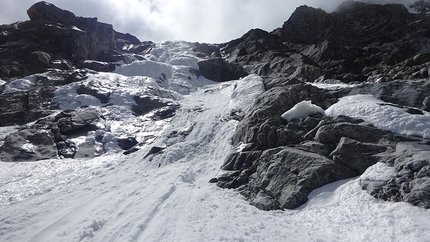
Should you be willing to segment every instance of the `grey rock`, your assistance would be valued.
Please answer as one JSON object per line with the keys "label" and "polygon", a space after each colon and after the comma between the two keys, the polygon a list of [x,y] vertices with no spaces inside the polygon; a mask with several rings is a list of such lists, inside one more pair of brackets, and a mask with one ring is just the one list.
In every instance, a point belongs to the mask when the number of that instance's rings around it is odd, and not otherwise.
{"label": "grey rock", "polygon": [[385,152],[388,149],[384,146],[370,143],[363,143],[346,137],[342,137],[339,142],[336,148],[329,156],[336,162],[346,166],[352,171],[356,171],[356,175],[362,174],[367,168],[376,163],[380,158],[374,155]]}
{"label": "grey rock", "polygon": [[37,51],[30,53],[23,61],[23,63],[41,67],[49,68],[51,66],[50,61],[51,63],[51,55],[45,52],[41,51]]}
{"label": "grey rock", "polygon": [[138,142],[134,137],[128,137],[126,138],[121,138],[117,139],[118,145],[119,145],[121,149],[125,150],[129,150],[130,149],[139,143]]}
{"label": "grey rock", "polygon": [[101,103],[104,104],[108,103],[110,98],[111,94],[110,92],[104,92],[100,91],[100,88],[96,87],[92,87],[91,84],[89,85],[80,85],[78,89],[76,90],[77,94],[85,94],[93,96],[100,100]]}
{"label": "grey rock", "polygon": [[410,188],[410,192],[404,197],[404,201],[408,202],[414,205],[425,208],[430,208],[430,177],[425,177],[421,178],[415,179],[409,183]]}
{"label": "grey rock", "polygon": [[84,61],[80,61],[76,64],[76,68],[87,68],[95,71],[102,72],[110,72],[114,71],[116,67],[115,64],[106,62],[91,60],[82,60]]}
{"label": "grey rock", "polygon": [[387,132],[378,129],[372,126],[366,125],[355,124],[347,123],[338,123],[334,124],[325,125],[319,128],[315,136],[315,140],[320,141],[318,142],[324,143],[335,144],[339,142],[342,137],[345,137],[357,140],[361,142],[376,142],[382,138]]}
{"label": "grey rock", "polygon": [[422,79],[418,80],[400,80],[394,81],[387,83],[380,83],[364,84],[354,87],[351,91],[350,95],[363,94],[370,94],[383,101],[398,105],[401,108],[406,108],[428,109],[428,93],[430,93],[430,81],[427,79]]}
{"label": "grey rock", "polygon": [[152,111],[152,120],[160,120],[165,119],[171,117],[175,115],[176,111],[179,107],[179,105],[169,100],[165,100],[156,96],[144,96],[142,97],[138,96],[133,97],[137,105],[133,105],[132,110],[134,115],[139,116],[143,115],[148,114]]}
{"label": "grey rock", "polygon": [[222,167],[222,169],[227,170],[236,170],[249,169],[252,165],[254,160],[258,158],[261,154],[261,151],[244,151],[240,152],[234,152],[229,155],[224,163]]}
{"label": "grey rock", "polygon": [[376,181],[372,180],[362,180],[360,183],[363,189],[367,190],[373,196],[382,200],[399,202],[401,201],[408,202],[414,205],[425,208],[430,208],[430,193],[430,185],[429,181],[430,177],[430,159],[428,155],[428,146],[419,143],[415,141],[410,141],[404,142],[402,141],[396,144],[396,150],[388,155],[395,161],[391,164],[385,163],[390,166],[394,166],[394,176],[385,180]]}
{"label": "grey rock", "polygon": [[221,82],[239,79],[239,78],[247,76],[249,74],[242,67],[236,64],[228,62],[221,58],[214,58],[212,59],[204,60],[198,62],[199,70],[200,74],[207,79],[212,80],[217,82]]}
{"label": "grey rock", "polygon": [[259,164],[255,172],[249,177],[249,181],[241,190],[251,192],[250,199],[251,203],[264,210],[275,209],[291,209],[296,208],[307,201],[307,196],[312,190],[321,186],[335,181],[339,179],[343,179],[354,176],[349,170],[327,158],[317,154],[303,151],[287,147],[278,147],[280,148],[270,149],[263,152],[257,161]]}
{"label": "grey rock", "polygon": [[144,157],[145,158],[151,155],[156,155],[162,153],[163,151],[166,147],[153,146]]}
{"label": "grey rock", "polygon": [[28,129],[9,134],[5,139],[3,144],[0,148],[0,160],[5,162],[22,161],[34,161],[48,159],[57,158],[57,151],[53,135],[51,132],[44,130]]}
{"label": "grey rock", "polygon": [[70,141],[71,140],[64,140],[63,138],[60,140],[56,141],[56,149],[57,147],[59,157],[68,158],[75,158],[76,150],[77,152],[77,147],[75,143]]}
{"label": "grey rock", "polygon": [[325,144],[320,143],[316,141],[311,140],[309,141],[305,141],[301,143],[297,146],[295,147],[298,149],[310,152],[322,155],[322,156],[329,157],[329,156],[331,152],[331,147]]}
{"label": "grey rock", "polygon": [[100,120],[100,115],[98,110],[94,108],[86,108],[82,109],[79,109],[75,111],[71,110],[63,112],[56,116],[56,122],[62,134],[69,134],[73,132],[77,132],[84,131],[88,132],[90,130],[96,130],[95,123]]}

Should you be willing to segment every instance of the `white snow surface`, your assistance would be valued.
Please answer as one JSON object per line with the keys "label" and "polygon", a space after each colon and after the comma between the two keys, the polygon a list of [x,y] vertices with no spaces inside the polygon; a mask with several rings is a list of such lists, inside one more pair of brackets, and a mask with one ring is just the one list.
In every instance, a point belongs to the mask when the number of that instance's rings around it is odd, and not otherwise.
{"label": "white snow surface", "polygon": [[341,83],[308,83],[319,88],[324,89],[332,90],[336,90],[344,88],[352,87],[357,86],[353,84]]}
{"label": "white snow surface", "polygon": [[302,101],[298,103],[294,106],[294,107],[287,111],[282,114],[281,117],[285,120],[289,122],[294,119],[306,118],[307,117],[312,114],[319,113],[320,113],[325,116],[325,111],[320,107],[316,105],[311,103],[311,101]]}
{"label": "white snow surface", "polygon": [[402,134],[422,137],[428,139],[430,138],[430,113],[424,111],[424,115],[416,115],[408,113],[405,109],[398,107],[380,100],[370,95],[353,95],[341,98],[338,102],[327,109],[326,114],[331,116],[344,115],[357,118],[360,118],[370,123],[379,128]]}
{"label": "white snow surface", "polygon": [[251,108],[254,102],[259,95],[265,91],[264,88],[263,79],[256,74],[252,74],[236,82],[239,88],[235,88],[232,93],[230,102],[229,103],[229,108],[232,110],[240,110],[246,112]]}
{"label": "white snow surface", "polygon": [[[26,91],[30,89],[34,84],[34,76],[27,76],[29,77],[17,79],[7,84],[6,84],[5,88],[3,92],[6,93],[11,93],[21,91]],[[0,85],[3,85],[4,83],[5,82],[0,80]]]}
{"label": "white snow surface", "polygon": [[[133,126],[135,132],[153,132],[154,140],[142,147],[140,151],[126,156],[112,153],[90,159],[59,159],[20,163],[0,163],[0,241],[164,241],[168,242],[211,241],[425,241],[430,238],[430,211],[407,204],[378,201],[360,188],[358,178],[336,182],[315,190],[310,194],[308,203],[295,210],[275,211],[262,211],[252,206],[234,190],[222,189],[208,182],[211,178],[216,177],[225,158],[232,148],[229,141],[238,122],[233,119],[223,119],[234,109],[248,110],[263,90],[258,76],[252,75],[240,80],[216,84],[204,79],[192,89],[189,83],[198,83],[200,78],[194,77],[186,86],[190,93],[186,95],[171,89],[171,94],[182,106],[169,124],[161,125],[155,131],[143,123],[140,131]],[[116,88],[118,99],[113,102],[127,104],[129,92],[146,91],[137,87],[150,87],[155,82],[154,75],[140,77],[137,70],[128,77],[118,74],[100,74],[92,76],[89,81],[108,89],[119,84],[121,88]],[[178,84],[173,76],[179,77],[186,63],[192,63],[195,57],[186,59],[188,47],[182,42],[160,43],[160,54],[164,59],[154,59],[152,64],[166,65],[172,70],[172,78],[158,84],[172,87]],[[377,169],[366,174],[371,178],[390,174],[390,167],[378,165]],[[57,99],[64,109],[77,104],[67,97]],[[152,146],[166,147],[162,153],[145,156]],[[96,100],[81,98],[82,104],[103,108]],[[161,53],[170,46],[177,46],[177,58],[174,52]],[[59,90],[61,94],[67,95],[66,88],[77,88],[71,85]],[[121,109],[111,115],[118,115],[118,122],[127,115],[121,116]],[[6,134],[15,128],[0,129],[0,134]],[[177,59],[180,63],[179,68],[175,64]],[[126,125],[128,120],[117,125]],[[123,87],[131,90],[123,92]]]}

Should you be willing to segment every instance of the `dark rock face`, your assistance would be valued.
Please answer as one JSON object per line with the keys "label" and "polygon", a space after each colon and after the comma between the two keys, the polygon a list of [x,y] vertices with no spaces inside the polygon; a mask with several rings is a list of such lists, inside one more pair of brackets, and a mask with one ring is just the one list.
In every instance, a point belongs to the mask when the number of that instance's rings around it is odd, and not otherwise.
{"label": "dark rock face", "polygon": [[91,126],[95,126],[95,122],[97,122],[100,118],[99,112],[95,109],[88,108],[81,110],[70,110],[62,112],[55,117],[56,124],[59,129],[61,134],[76,133],[82,130],[89,131],[87,130],[95,129]]}
{"label": "dark rock face", "polygon": [[132,148],[133,147],[138,144],[137,140],[133,137],[129,137],[127,138],[118,139],[117,141],[119,146],[124,150],[128,150]]}
{"label": "dark rock face", "polygon": [[398,4],[380,5],[373,5],[350,1],[343,3],[334,13],[327,13],[322,10],[304,6],[299,7],[283,25],[270,33],[259,29],[251,30],[240,38],[221,45],[221,54],[230,61],[241,65],[249,72],[256,73],[263,76],[277,77],[282,76],[287,77],[292,76],[304,81],[335,79],[345,82],[362,82],[372,78],[382,80],[428,78],[428,61],[426,57],[429,52],[429,33],[426,27],[430,22],[429,16],[424,13],[420,14],[412,14],[402,5]]}
{"label": "dark rock face", "polygon": [[414,205],[426,208],[430,208],[430,187],[429,185],[430,165],[428,144],[418,144],[411,142],[401,142],[397,144],[395,152],[389,156],[389,165],[393,166],[394,174],[390,177],[384,180],[360,179],[360,185],[372,195],[377,198],[388,201],[393,201],[397,202],[402,201],[408,202]]}
{"label": "dark rock face", "polygon": [[98,22],[96,18],[89,18],[77,17],[72,13],[45,2],[38,2],[29,8],[27,12],[31,21],[20,22],[13,24],[0,26],[0,31],[3,35],[0,39],[0,78],[5,79],[26,76],[31,74],[44,72],[51,68],[66,70],[71,70],[75,64],[77,68],[87,68],[98,71],[111,71],[115,69],[113,62],[123,60],[130,54],[122,47],[133,44],[141,44],[137,38],[129,34],[123,34],[115,31],[112,25]]}
{"label": "dark rock face", "polygon": [[242,67],[236,64],[228,62],[221,58],[213,58],[215,59],[210,59],[198,62],[200,74],[206,78],[217,82],[221,82],[240,79],[239,78],[247,76],[248,74]]}
{"label": "dark rock face", "polygon": [[[105,135],[109,128],[103,126],[103,117],[96,108],[88,107],[81,107],[80,109],[63,111],[54,117],[53,115],[60,109],[57,103],[53,102],[56,90],[64,85],[86,80],[90,74],[94,74],[98,72],[109,72],[115,70],[116,62],[123,60],[125,62],[141,51],[152,47],[152,42],[141,43],[137,38],[129,34],[120,33],[114,30],[112,25],[98,22],[96,18],[89,18],[77,17],[72,13],[45,2],[39,2],[28,8],[29,21],[0,26],[0,126],[25,125],[19,131],[12,133],[4,139],[0,148],[0,161],[31,161],[61,157],[72,158],[94,157],[101,154],[111,147],[128,148],[134,143],[133,138],[120,140]],[[76,92],[80,94],[85,94],[98,98],[102,104],[108,103],[111,93],[102,91],[91,84],[79,86]],[[80,136],[87,136],[85,142],[76,144],[72,139]],[[159,115],[173,115],[164,113]]]}
{"label": "dark rock face", "polygon": [[79,71],[61,71],[49,72],[45,74],[37,74],[24,79],[15,80],[16,83],[28,83],[28,89],[4,90],[0,95],[0,116],[2,117],[0,120],[0,126],[20,125],[37,120],[52,113],[54,108],[51,103],[56,87],[62,85],[86,79],[87,72],[77,70]]}
{"label": "dark rock face", "polygon": [[137,105],[133,105],[132,110],[134,115],[139,116],[147,114],[153,111],[152,118],[154,120],[160,120],[172,117],[175,115],[176,111],[179,107],[179,105],[174,103],[170,101],[167,101],[157,97],[147,96],[143,97],[135,96],[134,99]]}
{"label": "dark rock face", "polygon": [[4,143],[0,148],[0,159],[3,161],[30,161],[47,159],[56,158],[57,154],[55,147],[55,143],[54,138],[52,133],[44,130],[30,129],[19,131],[10,135],[5,138]]}
{"label": "dark rock face", "polygon": [[292,209],[299,206],[307,201],[307,196],[313,189],[340,179],[346,178],[352,175],[344,167],[321,155],[287,147],[265,150],[256,162],[260,163],[259,164],[254,174],[250,176],[247,188],[242,191],[250,194],[250,199],[251,203],[264,210],[281,208]]}
{"label": "dark rock face", "polygon": [[[429,106],[429,83],[428,74],[430,64],[427,54],[430,49],[430,35],[424,26],[429,25],[430,19],[427,14],[412,14],[402,5],[371,5],[347,0],[333,14],[305,6],[300,6],[282,27],[270,33],[262,30],[251,30],[240,38],[220,46],[220,53],[228,60],[242,66],[248,71],[265,76],[266,92],[260,96],[255,105],[239,123],[232,139],[234,146],[244,148],[229,155],[222,166],[223,173],[210,181],[223,188],[235,188],[261,210],[295,208],[306,202],[309,191],[336,180],[359,176],[369,167],[379,162],[392,166],[396,174],[390,179],[381,181],[361,180],[362,187],[378,198],[393,201],[406,201],[418,206],[428,208],[430,199],[428,176],[429,156],[421,155],[422,159],[410,158],[415,154],[427,154],[430,147],[427,140],[402,136],[378,129],[360,120],[342,116],[334,117],[313,116],[289,122],[281,119],[281,114],[303,100],[308,100],[324,109],[335,103],[339,98],[347,95],[370,94],[414,115],[423,115]],[[303,83],[303,81],[322,82],[367,83],[344,89],[322,89]]]}
{"label": "dark rock face", "polygon": [[251,127],[246,131],[236,131],[234,143],[238,145],[247,141],[249,151],[233,152],[226,160],[222,168],[227,172],[219,177],[217,183],[219,187],[236,188],[243,194],[250,199],[251,203],[262,209],[290,209],[298,207],[307,201],[307,195],[313,190],[323,185],[342,179],[354,177],[363,173],[367,168],[380,160],[388,149],[385,141],[390,132],[379,130],[360,120],[344,117],[331,118],[319,116],[293,121],[286,125],[281,122],[276,122],[273,117],[264,122]]}
{"label": "dark rock face", "polygon": [[51,4],[44,1],[36,3],[27,10],[27,13],[30,19],[34,21],[42,21],[46,20],[54,22],[57,22],[65,24],[73,24],[75,17],[73,13],[66,10],[63,10],[59,8],[52,4]]}

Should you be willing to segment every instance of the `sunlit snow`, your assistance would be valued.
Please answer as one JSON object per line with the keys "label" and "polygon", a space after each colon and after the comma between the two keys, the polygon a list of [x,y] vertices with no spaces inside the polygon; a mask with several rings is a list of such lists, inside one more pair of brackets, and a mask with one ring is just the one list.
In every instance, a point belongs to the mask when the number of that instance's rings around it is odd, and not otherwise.
{"label": "sunlit snow", "polygon": [[294,119],[306,118],[307,117],[312,114],[314,114],[318,113],[322,115],[325,115],[325,111],[320,107],[314,104],[313,105],[311,101],[302,101],[298,103],[294,106],[294,107],[288,110],[281,115],[281,117],[285,120],[289,122]]}
{"label": "sunlit snow", "polygon": [[418,114],[410,114],[404,109],[377,99],[371,95],[354,95],[341,98],[339,102],[333,105],[326,110],[326,114],[331,116],[344,115],[362,119],[370,123],[379,128],[392,131],[398,133],[426,138],[430,138],[430,113],[426,112],[422,115]]}
{"label": "sunlit snow", "polygon": [[[144,92],[152,86],[179,103],[181,107],[172,121],[152,131],[142,119],[140,129],[135,125],[128,126],[132,132],[152,132],[155,138],[142,147],[140,151],[129,155],[109,154],[91,159],[66,159],[19,163],[0,163],[0,241],[188,241],[396,241],[426,241],[430,236],[430,211],[404,203],[393,203],[376,200],[359,186],[359,178],[333,183],[311,192],[308,203],[298,209],[281,211],[262,211],[252,206],[235,190],[221,189],[207,181],[216,176],[225,158],[231,150],[230,140],[238,121],[228,118],[233,109],[248,110],[258,96],[264,91],[260,77],[251,75],[242,79],[225,83],[214,83],[201,77],[192,76],[189,82],[187,72],[198,59],[190,53],[191,46],[183,42],[165,42],[159,44],[153,58],[120,68],[118,72],[125,74],[127,68],[134,70],[126,75],[101,73],[90,77],[87,81],[93,81],[96,86],[114,91],[119,110],[112,110],[111,126],[117,124],[117,133],[124,132],[132,117],[122,111],[121,105],[128,105],[129,95],[134,92]],[[77,87],[72,84],[59,89],[56,100],[63,109],[89,104],[101,109],[100,103],[88,97],[70,97]],[[391,171],[389,167],[380,164],[364,176],[388,176]],[[167,147],[160,153],[145,157],[152,146]],[[160,66],[156,73],[148,73],[146,66]],[[357,101],[365,103],[371,97],[357,96]],[[0,130],[2,135],[16,129],[7,127]],[[161,72],[169,77],[158,83]]]}

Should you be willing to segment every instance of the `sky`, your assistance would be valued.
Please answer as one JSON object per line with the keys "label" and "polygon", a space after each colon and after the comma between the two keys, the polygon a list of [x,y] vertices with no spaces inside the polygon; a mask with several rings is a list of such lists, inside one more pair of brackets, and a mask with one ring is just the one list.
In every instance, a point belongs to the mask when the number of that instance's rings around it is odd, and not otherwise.
{"label": "sky", "polygon": [[[333,11],[343,0],[246,0],[120,0],[75,0],[71,1],[61,0],[50,0],[48,1],[63,9],[69,10],[78,16],[89,17],[97,17],[100,22],[113,24],[115,30],[137,36],[141,40],[161,41],[166,40],[181,40],[214,43],[227,42],[241,36],[249,30],[255,28],[259,28],[270,31],[279,27],[286,21],[298,6],[305,5],[323,9],[329,12]],[[0,0],[0,24],[7,24],[19,21],[24,21],[29,19],[26,13],[27,9],[39,0]],[[409,3],[414,0],[362,0],[368,2],[396,2]]]}

